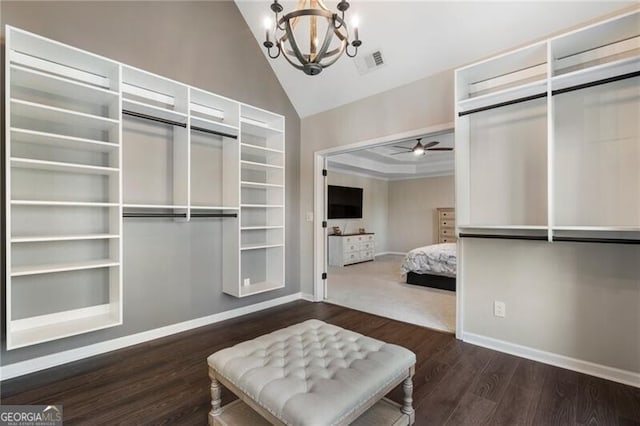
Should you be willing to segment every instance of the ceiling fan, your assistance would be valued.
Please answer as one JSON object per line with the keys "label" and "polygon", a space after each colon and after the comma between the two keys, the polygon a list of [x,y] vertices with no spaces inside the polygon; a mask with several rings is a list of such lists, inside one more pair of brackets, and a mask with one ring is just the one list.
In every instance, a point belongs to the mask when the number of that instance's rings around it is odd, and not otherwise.
{"label": "ceiling fan", "polygon": [[413,148],[409,148],[405,146],[392,146],[395,148],[400,148],[404,150],[404,151],[391,154],[392,155],[397,155],[401,154],[412,153],[416,156],[425,155],[427,151],[451,151],[454,149],[451,147],[445,147],[433,148],[441,142],[437,141],[433,141],[428,143],[422,144],[421,142],[422,138],[418,138],[416,144]]}

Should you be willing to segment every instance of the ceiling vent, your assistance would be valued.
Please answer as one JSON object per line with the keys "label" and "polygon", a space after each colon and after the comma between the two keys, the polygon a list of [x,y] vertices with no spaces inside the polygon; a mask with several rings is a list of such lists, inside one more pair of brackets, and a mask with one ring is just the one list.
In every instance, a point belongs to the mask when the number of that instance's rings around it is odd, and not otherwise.
{"label": "ceiling vent", "polygon": [[385,65],[382,53],[380,49],[376,49],[363,55],[360,55],[354,59],[359,73],[362,75],[369,73],[375,70],[379,69]]}

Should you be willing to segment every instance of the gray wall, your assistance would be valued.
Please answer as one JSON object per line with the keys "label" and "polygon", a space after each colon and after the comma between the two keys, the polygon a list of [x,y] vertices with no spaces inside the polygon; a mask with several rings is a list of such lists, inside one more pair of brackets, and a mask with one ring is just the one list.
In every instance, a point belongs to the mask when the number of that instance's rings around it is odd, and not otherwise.
{"label": "gray wall", "polygon": [[454,176],[449,176],[393,181],[389,181],[389,196],[388,251],[405,253],[414,248],[437,243],[437,237],[435,230],[437,219],[436,209],[442,207],[454,207]]}
{"label": "gray wall", "polygon": [[357,187],[363,188],[363,215],[362,219],[340,219],[328,220],[329,232],[333,226],[339,226],[343,233],[357,233],[359,228],[364,228],[369,232],[374,232],[376,240],[375,252],[379,253],[388,251],[388,218],[389,182],[385,180],[366,176],[342,173],[329,170],[328,177],[328,184],[333,185]]}
{"label": "gray wall", "polygon": [[[632,372],[640,373],[640,246],[617,244],[553,243],[529,241],[494,241],[475,239],[464,239],[461,256],[464,278],[464,331]],[[497,300],[506,303],[506,318],[493,316],[493,302]]]}
{"label": "gray wall", "polygon": [[3,365],[63,350],[70,349],[259,302],[299,291],[299,170],[300,120],[234,3],[230,1],[181,2],[1,2],[2,29],[7,24],[170,78],[225,96],[286,115],[286,183],[287,193],[286,288],[240,300],[221,293],[220,223],[124,222],[124,325],[114,328],[7,352],[3,348],[1,361]]}

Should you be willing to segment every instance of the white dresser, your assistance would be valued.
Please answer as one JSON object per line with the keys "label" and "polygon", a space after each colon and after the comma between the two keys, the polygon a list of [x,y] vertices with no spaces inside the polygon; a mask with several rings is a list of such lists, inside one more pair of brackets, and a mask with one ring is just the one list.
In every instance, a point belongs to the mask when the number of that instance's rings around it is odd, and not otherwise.
{"label": "white dresser", "polygon": [[367,261],[373,261],[375,257],[375,233],[367,233],[363,234],[329,235],[329,266],[342,266]]}

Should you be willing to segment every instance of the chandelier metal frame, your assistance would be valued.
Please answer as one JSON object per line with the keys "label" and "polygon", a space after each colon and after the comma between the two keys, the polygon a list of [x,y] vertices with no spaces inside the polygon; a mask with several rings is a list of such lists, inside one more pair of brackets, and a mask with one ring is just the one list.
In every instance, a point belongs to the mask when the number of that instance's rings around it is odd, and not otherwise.
{"label": "chandelier metal frame", "polygon": [[[275,25],[273,29],[273,35],[276,42],[271,41],[269,28],[267,28],[265,40],[263,44],[270,58],[275,59],[281,55],[294,67],[310,75],[318,75],[323,69],[332,65],[345,53],[350,57],[355,57],[362,42],[358,37],[358,30],[355,26],[354,40],[350,43],[348,28],[344,16],[350,5],[346,0],[341,0],[337,6],[340,15],[327,8],[323,0],[300,0],[295,10],[279,18],[279,14],[283,12],[283,6],[275,0],[270,7],[275,15]],[[308,54],[302,51],[294,32],[301,18],[308,17],[310,21],[309,48]],[[318,43],[318,18],[326,19],[328,24],[322,43]],[[335,36],[339,41],[338,47],[330,49]],[[271,53],[275,46],[276,54]],[[305,7],[308,2],[309,7]],[[353,51],[348,50],[352,47]]]}

